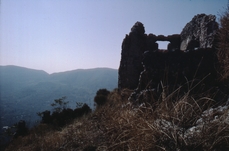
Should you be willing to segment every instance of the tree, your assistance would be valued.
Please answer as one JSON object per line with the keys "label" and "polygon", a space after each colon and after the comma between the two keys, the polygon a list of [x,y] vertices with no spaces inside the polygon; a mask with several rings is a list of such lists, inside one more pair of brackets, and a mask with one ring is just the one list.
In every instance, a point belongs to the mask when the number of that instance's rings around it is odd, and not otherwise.
{"label": "tree", "polygon": [[107,98],[110,93],[111,92],[106,89],[99,89],[97,92],[95,97],[94,98],[94,102],[99,106],[103,105],[107,102]]}
{"label": "tree", "polygon": [[52,114],[51,112],[47,110],[40,113],[36,113],[42,118],[42,123],[54,125],[58,127],[62,127],[66,125],[68,123],[72,121],[73,119],[78,118],[82,116],[91,112],[92,111],[88,105],[86,104],[81,103],[77,102],[76,104],[76,108],[75,110],[68,108],[66,108],[66,105],[70,102],[66,101],[63,101],[67,98],[66,97],[62,97],[53,101],[55,102],[50,105],[54,107]]}
{"label": "tree", "polygon": [[52,103],[51,106],[55,107],[54,110],[54,112],[58,112],[59,113],[64,109],[66,109],[66,105],[70,102],[66,101],[63,101],[67,98],[65,97],[60,98],[53,101],[56,103]]}

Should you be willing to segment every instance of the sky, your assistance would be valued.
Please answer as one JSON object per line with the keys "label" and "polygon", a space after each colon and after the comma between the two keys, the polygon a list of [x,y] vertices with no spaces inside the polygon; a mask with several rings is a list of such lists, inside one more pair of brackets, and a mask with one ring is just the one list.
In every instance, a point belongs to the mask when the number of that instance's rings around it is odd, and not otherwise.
{"label": "sky", "polygon": [[[121,44],[126,34],[129,34],[131,27],[138,21],[142,22],[145,28],[146,34],[152,33],[156,35],[164,35],[179,34],[187,23],[197,14],[203,13],[216,15],[218,17],[219,13],[225,10],[228,0],[0,0],[0,65],[13,65],[46,71],[48,73],[62,72],[77,69],[85,69],[103,67],[118,69],[121,57]],[[159,43],[159,48],[166,48],[167,43]]]}

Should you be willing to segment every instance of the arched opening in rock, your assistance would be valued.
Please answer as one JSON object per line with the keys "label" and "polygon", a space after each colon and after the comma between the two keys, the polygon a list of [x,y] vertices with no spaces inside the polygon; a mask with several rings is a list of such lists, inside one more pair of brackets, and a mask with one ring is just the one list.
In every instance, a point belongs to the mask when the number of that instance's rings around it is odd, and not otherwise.
{"label": "arched opening in rock", "polygon": [[169,43],[169,41],[157,41],[158,45],[158,49],[166,49],[167,51],[167,47]]}

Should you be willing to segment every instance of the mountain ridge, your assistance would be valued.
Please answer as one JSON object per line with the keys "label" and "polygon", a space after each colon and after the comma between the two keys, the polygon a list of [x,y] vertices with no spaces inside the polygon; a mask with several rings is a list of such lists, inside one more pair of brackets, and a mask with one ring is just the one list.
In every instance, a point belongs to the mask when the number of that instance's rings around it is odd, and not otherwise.
{"label": "mountain ridge", "polygon": [[79,102],[86,103],[92,108],[94,107],[93,99],[95,95],[97,90],[101,88],[105,88],[111,90],[117,87],[118,75],[118,70],[109,68],[78,69],[64,72],[49,74],[43,70],[39,70],[33,69],[17,66],[10,65],[8,66],[0,66],[0,109],[1,116],[0,123],[0,127],[7,125],[11,125],[20,120],[31,120],[32,123],[39,118],[38,117],[35,112],[41,112],[45,110],[50,110],[51,108],[50,104],[56,99],[66,96],[66,101],[69,101],[69,108],[75,108],[75,102]]}
{"label": "mountain ridge", "polygon": [[76,71],[92,70],[99,69],[105,69],[118,70],[118,69],[106,67],[101,67],[87,68],[82,68],[74,69],[63,71],[56,72],[50,73],[46,72],[45,70],[39,69],[35,69],[27,67],[20,66],[16,65],[0,65],[0,68],[16,68],[27,69],[36,71],[40,71],[44,72],[49,75],[61,73]]}

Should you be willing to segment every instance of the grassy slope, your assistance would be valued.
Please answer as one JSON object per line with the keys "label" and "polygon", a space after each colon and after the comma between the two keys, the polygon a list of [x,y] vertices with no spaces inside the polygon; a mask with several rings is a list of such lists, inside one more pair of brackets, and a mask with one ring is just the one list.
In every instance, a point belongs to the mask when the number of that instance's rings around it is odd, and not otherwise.
{"label": "grassy slope", "polygon": [[[109,101],[103,106],[99,107],[92,113],[76,120],[59,131],[55,131],[49,125],[40,125],[32,130],[29,135],[16,140],[11,143],[7,150],[24,150],[22,151],[39,150],[47,151],[56,150],[82,150],[86,149],[109,150],[188,150],[229,150],[229,125],[227,121],[228,109],[218,115],[214,114],[213,118],[218,117],[220,120],[216,122],[205,122],[204,126],[194,133],[185,134],[189,128],[196,125],[197,121],[202,115],[203,111],[211,107],[212,101],[210,98],[204,97],[194,100],[193,97],[187,94],[180,96],[175,93],[169,94],[164,94],[158,100],[154,100],[154,106],[146,103],[139,106],[128,102],[127,98],[130,94],[130,90],[124,90],[120,92],[114,90],[109,96]],[[177,102],[173,101],[171,96],[176,96]]]}

